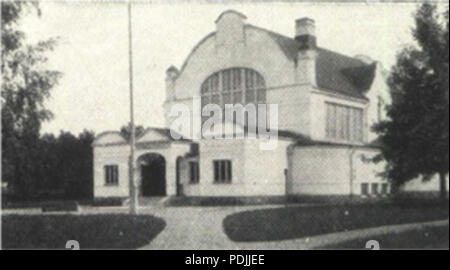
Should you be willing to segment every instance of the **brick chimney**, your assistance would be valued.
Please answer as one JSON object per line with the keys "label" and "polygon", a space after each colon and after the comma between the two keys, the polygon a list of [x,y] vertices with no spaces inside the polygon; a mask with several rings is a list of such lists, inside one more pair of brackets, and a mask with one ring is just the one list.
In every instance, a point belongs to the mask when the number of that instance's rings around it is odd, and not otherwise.
{"label": "brick chimney", "polygon": [[295,21],[295,39],[298,44],[298,49],[296,67],[297,71],[296,82],[302,84],[308,84],[314,87],[317,87],[316,80],[316,61],[317,51],[315,31],[315,23],[313,19],[307,18],[302,18]]}
{"label": "brick chimney", "polygon": [[317,44],[316,45],[315,26],[315,22],[313,19],[305,17],[300,19],[296,20],[295,25],[296,34],[295,35],[295,40],[299,42],[300,44],[300,50],[315,49]]}

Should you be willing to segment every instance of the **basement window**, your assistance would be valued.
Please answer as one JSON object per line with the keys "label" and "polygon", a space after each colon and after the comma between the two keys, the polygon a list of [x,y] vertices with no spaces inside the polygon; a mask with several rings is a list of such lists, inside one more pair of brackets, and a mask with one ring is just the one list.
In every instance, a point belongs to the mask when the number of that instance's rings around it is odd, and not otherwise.
{"label": "basement window", "polygon": [[213,161],[214,171],[214,183],[231,183],[232,179],[232,165],[231,160],[215,160]]}

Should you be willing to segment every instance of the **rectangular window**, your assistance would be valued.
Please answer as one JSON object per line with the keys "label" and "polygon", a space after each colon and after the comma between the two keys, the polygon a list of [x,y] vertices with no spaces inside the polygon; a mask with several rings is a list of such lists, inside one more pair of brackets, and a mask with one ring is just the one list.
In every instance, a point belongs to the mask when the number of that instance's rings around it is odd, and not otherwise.
{"label": "rectangular window", "polygon": [[116,165],[108,165],[104,166],[105,184],[105,185],[112,186],[118,185],[118,166]]}
{"label": "rectangular window", "polygon": [[381,193],[384,195],[387,195],[389,192],[389,187],[388,183],[383,183],[382,185],[382,189]]}
{"label": "rectangular window", "polygon": [[190,181],[191,184],[195,184],[199,183],[199,166],[198,162],[189,162]]}
{"label": "rectangular window", "polygon": [[371,190],[373,195],[377,195],[379,194],[378,185],[379,187],[378,183],[372,183]]}
{"label": "rectangular window", "polygon": [[369,193],[369,187],[367,183],[362,183],[361,186],[361,195],[367,196]]}
{"label": "rectangular window", "polygon": [[214,182],[217,183],[231,183],[232,179],[232,164],[230,160],[215,160],[214,162],[213,160],[214,170]]}
{"label": "rectangular window", "polygon": [[360,142],[363,141],[363,109],[353,107],[330,103],[326,103],[326,125],[325,130],[326,138],[331,139],[336,139],[348,141],[356,141]]}

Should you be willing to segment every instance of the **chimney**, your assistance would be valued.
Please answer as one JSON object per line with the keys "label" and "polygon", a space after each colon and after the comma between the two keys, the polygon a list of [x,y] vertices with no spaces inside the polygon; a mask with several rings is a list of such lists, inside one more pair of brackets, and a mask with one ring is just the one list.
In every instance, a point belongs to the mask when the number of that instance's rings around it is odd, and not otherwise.
{"label": "chimney", "polygon": [[296,61],[297,76],[296,77],[297,83],[304,84],[309,84],[315,87],[317,86],[316,81],[316,57],[317,57],[315,29],[315,23],[313,19],[307,18],[302,18],[297,20],[295,24],[296,28],[296,34],[295,39],[299,45],[299,48],[297,54],[297,63]]}
{"label": "chimney", "polygon": [[173,66],[170,66],[166,71],[166,101],[171,101],[175,99],[175,91],[174,86],[175,88],[175,82],[179,74],[179,72],[177,68]]}
{"label": "chimney", "polygon": [[315,49],[316,47],[315,25],[315,21],[313,19],[305,17],[300,19],[296,20],[296,25],[295,23],[296,31],[295,40],[299,42],[300,44],[299,50],[304,50]]}

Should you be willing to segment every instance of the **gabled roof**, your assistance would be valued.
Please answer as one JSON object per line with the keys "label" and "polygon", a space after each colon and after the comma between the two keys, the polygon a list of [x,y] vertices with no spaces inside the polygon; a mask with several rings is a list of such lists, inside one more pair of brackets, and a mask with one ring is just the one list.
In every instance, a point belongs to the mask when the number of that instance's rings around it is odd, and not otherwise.
{"label": "gabled roof", "polygon": [[[316,70],[316,78],[317,86],[322,90],[333,92],[359,98],[364,98],[364,92],[370,88],[375,75],[376,63],[368,64],[356,58],[351,57],[322,48],[317,47]],[[287,58],[295,62],[297,61],[298,53],[300,44],[294,39],[269,30],[248,24],[247,27],[266,32],[279,46]]]}
{"label": "gabled roof", "polygon": [[[375,76],[376,62],[369,64],[357,58],[348,56],[319,47],[317,47],[316,70],[316,80],[318,88],[325,91],[349,96],[358,98],[365,99],[364,93],[369,89]],[[298,59],[298,52],[300,45],[296,40],[290,37],[259,27],[246,23],[245,27],[265,32],[275,41],[288,59],[296,63]],[[192,50],[184,62],[179,73],[182,73],[192,55],[198,48],[202,44],[208,39],[214,37],[217,32],[212,32],[199,41]]]}
{"label": "gabled roof", "polygon": [[350,57],[328,50],[322,48],[318,48],[317,51],[318,52],[316,60],[316,78],[317,86],[321,89],[331,91],[335,91],[341,94],[362,98],[364,98],[364,94],[370,87],[374,78],[376,65],[375,63],[367,64],[358,59]]}

